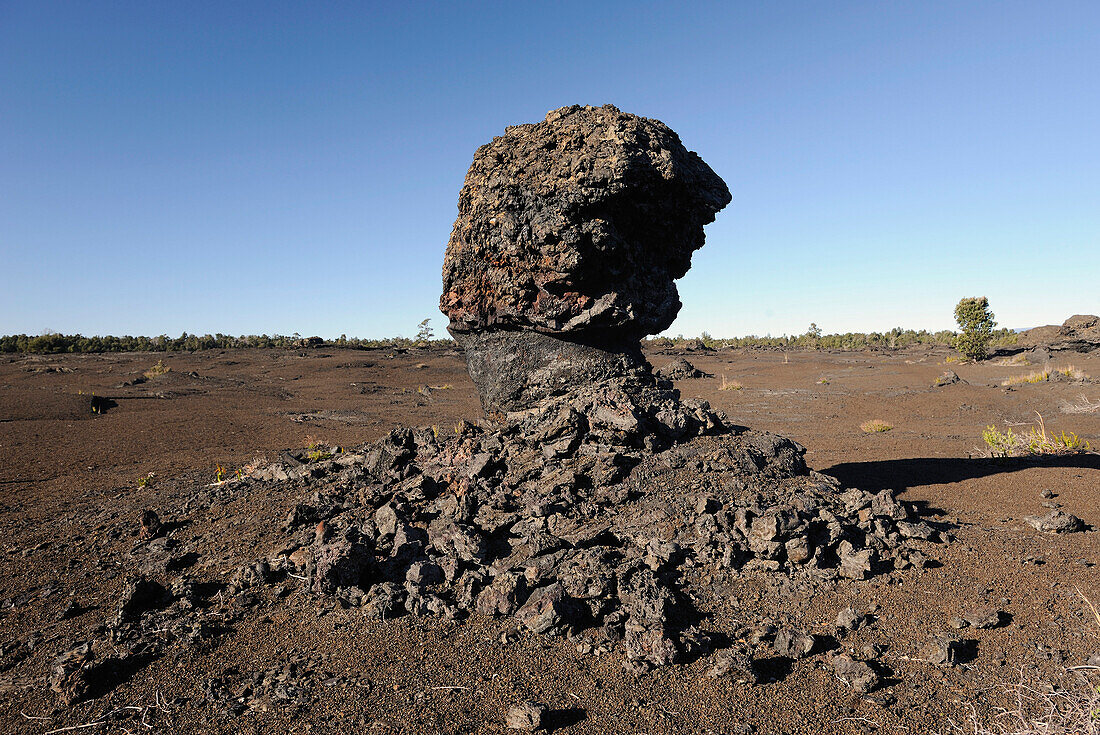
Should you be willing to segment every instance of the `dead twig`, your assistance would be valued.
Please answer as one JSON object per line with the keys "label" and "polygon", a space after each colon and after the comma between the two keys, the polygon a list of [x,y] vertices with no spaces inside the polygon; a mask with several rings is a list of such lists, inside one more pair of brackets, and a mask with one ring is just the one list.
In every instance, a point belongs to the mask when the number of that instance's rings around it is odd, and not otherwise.
{"label": "dead twig", "polygon": [[45,733],[42,735],[53,735],[59,733],[95,727],[101,726],[107,724],[107,720],[92,722],[79,725],[69,726],[52,730]]}

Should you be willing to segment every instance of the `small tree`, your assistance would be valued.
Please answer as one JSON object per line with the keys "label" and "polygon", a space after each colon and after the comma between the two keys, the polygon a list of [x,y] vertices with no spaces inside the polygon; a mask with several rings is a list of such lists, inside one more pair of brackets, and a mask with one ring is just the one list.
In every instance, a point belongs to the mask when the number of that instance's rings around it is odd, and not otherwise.
{"label": "small tree", "polygon": [[977,360],[984,359],[988,354],[988,349],[992,336],[992,332],[995,322],[986,297],[962,299],[955,308],[955,318],[961,331],[954,336],[953,346],[968,359]]}
{"label": "small tree", "polygon": [[419,323],[418,327],[418,331],[415,339],[418,344],[425,344],[433,338],[434,332],[430,325],[430,318],[426,318]]}

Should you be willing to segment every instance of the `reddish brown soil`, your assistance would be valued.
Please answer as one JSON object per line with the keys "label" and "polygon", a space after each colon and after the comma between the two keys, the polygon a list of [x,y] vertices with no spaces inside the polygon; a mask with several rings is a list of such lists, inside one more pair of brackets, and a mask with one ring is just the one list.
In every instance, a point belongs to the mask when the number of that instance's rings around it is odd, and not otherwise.
{"label": "reddish brown soil", "polygon": [[[230,469],[318,440],[347,446],[370,441],[401,425],[448,425],[481,415],[460,356],[434,349],[403,353],[322,349],[308,351],[252,350],[163,355],[145,354],[1,358],[0,380],[0,731],[40,733],[90,723],[114,708],[135,707],[128,721],[74,732],[147,731],[207,732],[502,732],[506,706],[522,699],[542,700],[553,709],[551,726],[565,733],[735,732],[748,723],[759,733],[937,732],[1004,701],[1002,691],[1020,678],[1064,680],[1065,669],[1100,651],[1100,632],[1077,592],[1100,602],[1100,532],[1042,536],[1022,522],[1024,516],[1043,513],[1041,490],[1095,528],[1100,526],[1100,458],[1093,454],[1046,463],[982,460],[984,426],[1034,422],[1040,412],[1048,429],[1074,431],[1100,447],[1100,414],[1062,414],[1061,401],[1100,400],[1100,383],[1047,383],[1004,389],[999,381],[1035,368],[986,364],[952,366],[968,383],[932,389],[948,352],[824,353],[725,352],[687,355],[696,366],[718,377],[678,383],[685,397],[703,396],[740,423],[790,436],[808,447],[808,464],[863,489],[901,488],[903,498],[958,524],[956,541],[940,549],[940,567],[861,582],[844,582],[828,595],[796,601],[746,583],[714,617],[752,619],[762,608],[819,632],[828,632],[839,608],[878,606],[877,623],[840,642],[857,651],[871,642],[887,646],[880,659],[894,674],[877,693],[895,701],[877,704],[846,689],[820,656],[797,662],[775,682],[754,686],[707,678],[705,659],[635,677],[622,671],[620,655],[582,656],[565,640],[533,636],[501,644],[506,622],[476,618],[455,623],[407,616],[381,624],[324,601],[296,601],[244,621],[206,647],[176,650],[147,665],[105,697],[69,708],[45,684],[49,662],[110,616],[125,573],[139,564],[131,555],[139,512],[149,506],[177,525],[174,534],[200,557],[194,572],[215,579],[272,550],[293,497],[238,495],[197,511],[190,499],[220,465]],[[228,670],[262,671],[301,652],[316,655],[337,684],[316,687],[314,703],[304,710],[260,709],[229,718],[203,700],[203,682]],[[913,660],[928,634],[949,630],[947,621],[981,602],[1009,613],[1012,622],[994,630],[963,630],[976,655],[967,665],[944,670]],[[1100,378],[1100,356],[1074,356],[1067,361]],[[886,433],[864,435],[858,424],[880,418],[895,427]],[[172,371],[126,387],[159,359]],[[85,611],[70,620],[56,619],[72,594]],[[742,383],[743,390],[719,390],[722,376]],[[655,366],[670,361],[671,354],[653,354]],[[152,471],[155,483],[137,486]]]}

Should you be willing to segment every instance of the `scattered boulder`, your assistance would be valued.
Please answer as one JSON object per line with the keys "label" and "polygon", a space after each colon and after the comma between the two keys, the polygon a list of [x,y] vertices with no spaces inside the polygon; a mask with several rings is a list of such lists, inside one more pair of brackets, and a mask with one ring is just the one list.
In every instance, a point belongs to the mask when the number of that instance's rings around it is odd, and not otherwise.
{"label": "scattered boulder", "polygon": [[162,608],[170,602],[171,596],[161,584],[142,575],[135,575],[126,581],[123,587],[117,607],[114,621],[117,626],[134,621],[140,618],[144,613]]}
{"label": "scattered boulder", "polygon": [[505,718],[506,728],[520,730],[535,730],[543,728],[546,715],[548,711],[547,706],[525,700],[508,708]]}
{"label": "scattered boulder", "polygon": [[374,557],[363,543],[346,538],[342,538],[330,543],[323,543],[314,550],[313,558],[314,562],[313,588],[317,593],[332,594],[340,587],[362,586],[367,578],[374,562]]}
{"label": "scattered boulder", "polygon": [[962,647],[961,641],[953,636],[945,634],[932,635],[920,650],[918,657],[923,662],[942,667],[950,667],[958,665]]}
{"label": "scattered boulder", "polygon": [[165,528],[156,512],[150,509],[146,509],[141,513],[139,521],[140,525],[140,538],[144,540],[152,539],[160,535]]}
{"label": "scattered boulder", "polygon": [[1032,516],[1025,517],[1025,522],[1040,532],[1057,534],[1079,532],[1085,529],[1085,524],[1080,518],[1059,510],[1054,510],[1042,517]]}
{"label": "scattered boulder", "polygon": [[725,678],[731,678],[739,683],[758,684],[761,679],[760,675],[753,663],[751,655],[743,648],[736,647],[717,652],[713,657],[713,663],[707,672],[707,676],[712,679]]}
{"label": "scattered boulder", "polygon": [[831,657],[831,663],[834,672],[838,679],[860,694],[865,694],[871,691],[878,685],[880,678],[877,672],[867,663],[854,658],[849,654],[843,653]]}
{"label": "scattered boulder", "polygon": [[112,688],[122,676],[124,665],[123,659],[114,655],[105,655],[94,642],[89,641],[61,654],[54,660],[49,679],[50,688],[58,694],[62,702],[70,706],[96,697]]}
{"label": "scattered boulder", "polygon": [[854,631],[866,624],[869,616],[850,606],[841,610],[836,617],[835,624],[837,629],[843,631]]}
{"label": "scattered boulder", "polygon": [[678,350],[690,352],[711,352],[715,351],[705,343],[702,339],[696,338],[690,338],[676,341],[674,346]]}
{"label": "scattered boulder", "polygon": [[932,387],[935,388],[943,387],[951,385],[960,384],[968,385],[967,381],[961,379],[955,371],[948,369],[940,376],[935,381]]}
{"label": "scattered boulder", "polygon": [[713,377],[713,376],[698,369],[683,357],[678,357],[668,364],[656,371],[656,375],[661,378],[668,380],[680,380]]}
{"label": "scattered boulder", "polygon": [[1002,612],[994,608],[986,606],[979,606],[966,613],[963,618],[970,627],[977,629],[991,629],[1000,626],[1004,616]]}
{"label": "scattered boulder", "polygon": [[814,635],[790,629],[783,629],[775,636],[774,648],[777,655],[794,659],[800,659],[811,655],[816,647],[817,641]]}

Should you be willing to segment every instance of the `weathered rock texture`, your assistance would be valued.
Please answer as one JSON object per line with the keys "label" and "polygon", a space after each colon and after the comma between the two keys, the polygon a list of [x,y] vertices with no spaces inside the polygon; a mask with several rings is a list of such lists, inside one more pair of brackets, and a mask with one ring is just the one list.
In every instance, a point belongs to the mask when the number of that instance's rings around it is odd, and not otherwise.
{"label": "weathered rock texture", "polygon": [[1034,346],[1059,351],[1089,352],[1100,349],[1100,317],[1093,315],[1073,315],[1060,326],[1053,325],[1038,327],[1022,332],[1019,336],[1019,345]]}
{"label": "weathered rock texture", "polygon": [[650,368],[636,347],[640,338],[669,327],[681,307],[675,284],[689,269],[692,253],[704,244],[703,227],[732,199],[724,182],[664,124],[607,107],[566,107],[550,112],[542,123],[514,126],[477,151],[459,198],[459,213],[446,251],[440,308],[450,319],[449,330],[465,349],[472,374],[487,411],[504,412],[529,408],[543,398],[604,378],[647,376]]}
{"label": "weathered rock texture", "polygon": [[697,368],[691,363],[683,357],[678,357],[668,364],[656,371],[656,375],[661,378],[668,380],[680,380],[701,378],[713,376]]}

